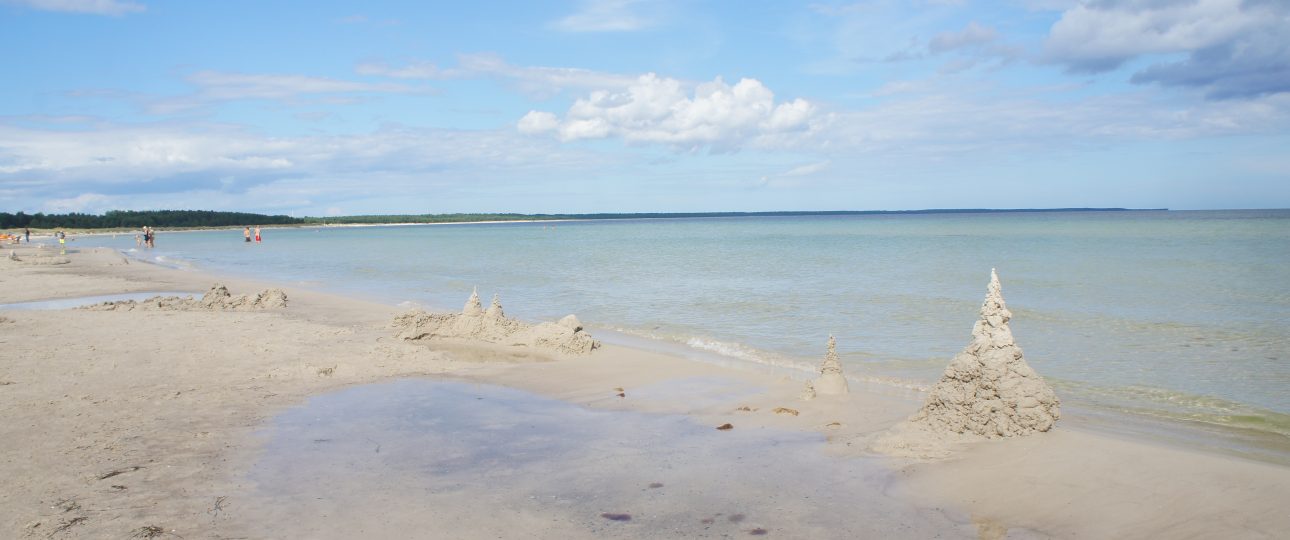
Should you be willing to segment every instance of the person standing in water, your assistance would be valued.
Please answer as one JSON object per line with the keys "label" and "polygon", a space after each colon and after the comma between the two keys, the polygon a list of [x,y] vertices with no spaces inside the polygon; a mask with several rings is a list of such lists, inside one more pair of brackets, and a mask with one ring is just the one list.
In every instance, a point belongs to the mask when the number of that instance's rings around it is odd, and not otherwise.
{"label": "person standing in water", "polygon": [[261,231],[261,227],[257,226],[254,231],[255,235],[255,241],[256,243],[260,243],[262,242]]}
{"label": "person standing in water", "polygon": [[251,231],[249,227],[249,226],[245,227],[244,228],[244,239],[245,243],[250,243],[251,241]]}

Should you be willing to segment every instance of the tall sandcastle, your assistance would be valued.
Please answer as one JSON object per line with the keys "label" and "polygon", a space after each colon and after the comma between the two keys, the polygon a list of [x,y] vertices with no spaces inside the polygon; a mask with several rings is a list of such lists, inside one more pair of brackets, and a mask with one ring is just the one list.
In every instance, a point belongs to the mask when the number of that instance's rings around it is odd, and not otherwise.
{"label": "tall sandcastle", "polygon": [[830,335],[827,346],[827,351],[824,359],[819,368],[820,376],[813,381],[807,383],[801,394],[802,399],[811,399],[819,395],[843,395],[849,393],[849,386],[843,374],[842,367],[836,349],[836,341],[834,336]]}
{"label": "tall sandcastle", "polygon": [[477,288],[473,288],[472,293],[463,308],[462,314],[466,316],[478,316],[483,315],[484,312],[480,298],[478,294]]}
{"label": "tall sandcastle", "polygon": [[972,340],[964,350],[954,357],[939,381],[931,388],[923,408],[909,420],[941,433],[971,433],[989,438],[1020,436],[1050,430],[1059,417],[1059,400],[1049,385],[1025,362],[1021,348],[1017,346],[1008,325],[1012,315],[1005,304],[997,274],[992,270],[986,296],[980,311],[980,317],[973,327]]}

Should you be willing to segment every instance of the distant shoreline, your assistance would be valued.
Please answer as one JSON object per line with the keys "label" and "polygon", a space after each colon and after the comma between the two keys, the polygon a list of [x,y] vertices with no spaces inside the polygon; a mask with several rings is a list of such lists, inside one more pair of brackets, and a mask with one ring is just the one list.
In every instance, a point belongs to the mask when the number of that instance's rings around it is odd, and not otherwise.
{"label": "distant shoreline", "polygon": [[[586,213],[574,214],[464,213],[442,214],[389,214],[340,216],[324,218],[307,216],[300,218],[254,214],[236,213],[243,221],[213,225],[195,226],[169,226],[163,223],[149,223],[147,216],[132,220],[137,223],[148,224],[157,230],[166,232],[240,229],[246,226],[269,228],[284,228],[427,225],[436,224],[481,224],[615,220],[722,218],[892,215],[986,214],[1110,212],[1165,212],[1168,208],[1074,208],[966,209],[869,210],[775,211],[729,212]],[[74,234],[112,234],[135,233],[138,227],[52,226],[10,226],[0,229],[7,230],[30,228],[39,236],[61,230]],[[155,213],[186,213],[221,214],[221,212],[199,211],[156,211]],[[44,215],[45,219],[63,217],[60,215]]]}

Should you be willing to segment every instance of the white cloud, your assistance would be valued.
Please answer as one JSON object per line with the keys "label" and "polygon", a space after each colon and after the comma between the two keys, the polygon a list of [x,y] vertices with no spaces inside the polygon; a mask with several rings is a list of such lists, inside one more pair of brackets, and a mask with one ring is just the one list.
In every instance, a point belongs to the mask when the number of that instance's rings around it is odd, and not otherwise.
{"label": "white cloud", "polygon": [[451,68],[438,68],[435,64],[424,61],[413,61],[401,66],[393,66],[383,62],[369,62],[358,65],[356,69],[359,74],[405,79],[433,79],[437,80],[495,78],[512,84],[521,92],[543,98],[568,90],[613,89],[624,88],[635,81],[636,77],[578,68],[535,66],[518,66],[508,63],[500,56],[490,53],[458,54],[458,66]]}
{"label": "white cloud", "polygon": [[651,20],[637,13],[632,9],[634,5],[640,4],[640,0],[583,0],[581,10],[554,22],[552,26],[557,29],[568,32],[612,32],[640,30],[653,24]]}
{"label": "white cloud", "polygon": [[526,134],[533,134],[553,131],[559,128],[559,119],[553,113],[537,111],[531,111],[519,120],[517,127],[519,131]]}
{"label": "white cloud", "polygon": [[955,32],[945,32],[937,35],[929,42],[928,49],[934,53],[939,53],[962,48],[982,46],[991,43],[998,37],[996,31],[992,28],[981,25],[974,21],[968,24],[963,30]]}
{"label": "white cloud", "polygon": [[416,61],[400,67],[394,67],[382,62],[370,62],[359,64],[356,68],[356,72],[363,75],[380,76],[402,79],[438,79],[449,78],[433,63],[421,61]]}
{"label": "white cloud", "polygon": [[394,83],[368,83],[312,76],[276,74],[248,74],[213,71],[201,71],[186,76],[186,81],[198,88],[195,93],[183,96],[155,99],[148,103],[148,111],[157,114],[170,114],[221,102],[250,99],[271,100],[288,100],[309,95],[339,97],[368,93],[396,93],[401,94],[430,92],[430,89]]}
{"label": "white cloud", "polygon": [[1127,0],[1107,2],[1082,3],[1063,13],[1061,19],[1053,25],[1045,44],[1045,53],[1050,59],[1067,64],[1076,70],[1097,72],[1113,69],[1130,59],[1143,54],[1185,52],[1212,46],[1269,23],[1267,10],[1258,3],[1241,0],[1196,0],[1184,2],[1163,2],[1156,0]]}
{"label": "white cloud", "polygon": [[146,6],[135,2],[116,0],[4,0],[4,3],[23,5],[35,9],[49,11],[116,16],[146,11]]}
{"label": "white cloud", "polygon": [[85,193],[69,198],[59,198],[48,200],[44,206],[47,211],[53,213],[68,213],[73,212],[98,214],[113,209],[114,199],[106,195],[95,193]]}
{"label": "white cloud", "polygon": [[796,177],[809,176],[827,170],[831,164],[831,159],[822,161],[800,165],[785,172],[780,176],[791,177]]}
{"label": "white cloud", "polygon": [[[41,128],[7,124],[0,118],[0,183],[14,206],[28,210],[46,209],[53,203],[64,209],[102,210],[111,207],[239,208],[281,206],[297,209],[312,204],[337,204],[384,195],[393,201],[430,192],[440,195],[467,187],[520,183],[554,169],[566,173],[595,169],[607,160],[583,149],[563,148],[553,141],[525,137],[509,130],[497,131],[430,130],[390,127],[372,132],[349,135],[272,137],[221,125],[131,124],[100,123],[74,129],[58,123]],[[78,194],[96,195],[77,199]]]}
{"label": "white cloud", "polygon": [[1020,155],[1029,150],[1045,151],[1126,141],[1181,140],[1242,134],[1272,134],[1290,128],[1290,94],[1245,101],[1203,101],[1184,107],[1151,91],[1073,100],[1063,98],[1065,91],[1021,93],[1017,95],[999,95],[992,91],[959,88],[952,92],[938,91],[903,96],[867,110],[841,113],[821,146],[843,153],[876,152],[891,156],[902,155],[931,156],[956,154],[963,155],[1004,150]]}
{"label": "white cloud", "polygon": [[691,149],[705,146],[718,150],[732,150],[746,145],[785,141],[787,137],[813,131],[824,118],[813,104],[801,99],[776,105],[773,93],[757,80],[746,78],[731,86],[720,78],[695,86],[692,97],[683,82],[650,73],[639,77],[634,83],[621,91],[598,90],[576,100],[562,119],[551,113],[532,111],[520,120],[519,128],[526,133],[551,132],[563,141],[619,137],[629,142],[662,143]]}

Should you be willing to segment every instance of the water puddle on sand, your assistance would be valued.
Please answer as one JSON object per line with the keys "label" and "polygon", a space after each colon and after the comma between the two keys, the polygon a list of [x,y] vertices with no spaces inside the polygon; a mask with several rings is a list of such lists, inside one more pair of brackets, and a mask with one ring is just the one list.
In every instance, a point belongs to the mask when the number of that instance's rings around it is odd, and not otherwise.
{"label": "water puddle on sand", "polygon": [[872,459],[827,457],[819,434],[760,429],[719,431],[683,416],[592,410],[505,387],[418,379],[409,379],[350,388],[318,397],[271,420],[262,454],[248,475],[254,486],[238,505],[238,521],[252,525],[261,537],[332,538],[387,537],[466,538],[680,538],[760,536],[790,538],[896,538],[975,537],[975,527],[966,519],[955,521],[937,509],[920,509],[882,494],[893,475]]}
{"label": "water puddle on sand", "polygon": [[140,301],[157,296],[175,296],[188,297],[195,296],[200,297],[202,293],[163,291],[161,292],[150,292],[128,293],[79,297],[26,302],[0,304],[0,310],[58,310],[69,309],[106,302],[125,301],[131,300]]}

